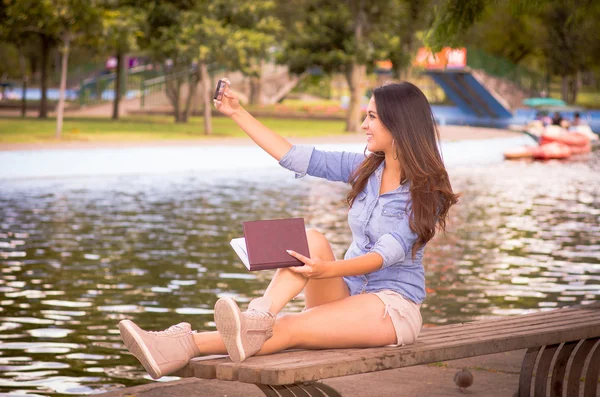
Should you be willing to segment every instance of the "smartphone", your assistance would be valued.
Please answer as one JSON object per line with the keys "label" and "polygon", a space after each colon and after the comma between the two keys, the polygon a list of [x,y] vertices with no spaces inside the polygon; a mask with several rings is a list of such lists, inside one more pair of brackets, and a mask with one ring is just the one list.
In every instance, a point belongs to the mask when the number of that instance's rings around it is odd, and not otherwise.
{"label": "smartphone", "polygon": [[226,87],[226,81],[222,79],[220,79],[217,84],[213,99],[218,100],[216,101],[221,101],[223,97],[224,91]]}

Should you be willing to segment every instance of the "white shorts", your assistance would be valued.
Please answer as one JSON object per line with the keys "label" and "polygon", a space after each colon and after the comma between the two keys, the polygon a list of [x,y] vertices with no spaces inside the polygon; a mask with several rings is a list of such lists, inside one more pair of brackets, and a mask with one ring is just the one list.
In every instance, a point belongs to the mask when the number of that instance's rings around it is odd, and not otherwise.
{"label": "white shorts", "polygon": [[420,305],[408,300],[398,293],[390,290],[385,290],[373,294],[379,297],[386,307],[383,314],[384,319],[388,314],[392,321],[396,333],[397,339],[396,344],[391,346],[397,346],[408,345],[414,343],[419,335],[422,325],[422,319],[420,311]]}

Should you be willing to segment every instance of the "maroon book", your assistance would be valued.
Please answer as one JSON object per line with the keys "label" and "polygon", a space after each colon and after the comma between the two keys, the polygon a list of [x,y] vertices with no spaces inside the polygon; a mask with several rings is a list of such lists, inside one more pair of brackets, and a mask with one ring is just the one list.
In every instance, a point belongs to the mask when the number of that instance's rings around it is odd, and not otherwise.
{"label": "maroon book", "polygon": [[[309,251],[305,226],[303,218],[287,218],[285,219],[263,220],[243,222],[244,239],[234,239],[231,244],[246,266],[250,271],[281,268],[295,266],[302,266],[304,263],[289,255],[285,250],[292,250],[309,258]],[[244,254],[247,254],[247,261],[244,260]]]}

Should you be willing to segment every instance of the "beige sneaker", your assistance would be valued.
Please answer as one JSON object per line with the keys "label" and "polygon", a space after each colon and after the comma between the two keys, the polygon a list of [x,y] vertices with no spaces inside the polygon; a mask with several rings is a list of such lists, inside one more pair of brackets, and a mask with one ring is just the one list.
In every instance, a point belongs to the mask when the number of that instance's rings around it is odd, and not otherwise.
{"label": "beige sneaker", "polygon": [[271,304],[271,300],[266,297],[255,299],[251,302],[247,311],[241,312],[238,306],[234,300],[230,298],[225,298],[219,299],[215,305],[215,320],[217,328],[226,347],[227,351],[234,362],[242,362],[247,358],[257,353],[262,347],[265,341],[269,339],[273,333],[273,325],[275,321],[275,315],[269,312]]}
{"label": "beige sneaker", "polygon": [[128,349],[141,363],[151,377],[156,379],[174,372],[182,368],[188,363],[191,358],[200,355],[200,351],[195,344],[193,338],[190,324],[186,323],[182,323],[172,326],[166,330],[161,332],[149,331],[145,331],[140,328],[130,320],[122,320],[119,324],[119,328],[122,340]]}

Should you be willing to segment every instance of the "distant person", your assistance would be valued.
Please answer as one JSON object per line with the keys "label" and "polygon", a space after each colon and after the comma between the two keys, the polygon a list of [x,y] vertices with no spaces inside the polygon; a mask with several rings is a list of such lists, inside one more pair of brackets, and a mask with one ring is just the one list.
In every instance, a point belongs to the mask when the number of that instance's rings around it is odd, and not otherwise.
{"label": "distant person", "polygon": [[544,127],[552,124],[552,119],[548,113],[549,112],[542,112],[542,116],[541,120]]}
{"label": "distant person", "polygon": [[559,112],[554,112],[552,119],[552,125],[561,126],[562,126],[563,118]]}
{"label": "distant person", "polygon": [[[189,323],[177,324],[162,332],[144,331],[129,319],[119,322],[121,336],[126,346],[154,379],[181,370],[194,356],[227,353],[234,362],[240,362],[251,356],[273,353],[292,348],[313,349],[374,347],[411,344],[418,338],[422,325],[420,306],[426,296],[423,257],[425,247],[438,231],[444,230],[450,207],[457,202],[458,195],[453,192],[439,148],[439,135],[429,103],[421,90],[411,83],[404,82],[399,84],[387,84],[375,89],[367,107],[367,115],[361,127],[365,135],[366,147],[363,153],[321,151],[311,146],[295,146],[257,120],[240,105],[237,95],[227,88],[221,101],[215,101],[216,108],[237,123],[253,141],[297,177],[308,175],[349,184],[350,190],[346,198],[349,207],[348,218],[353,240],[343,260],[337,260],[326,237],[315,230],[307,230],[310,258],[292,252],[288,253],[303,262],[304,266],[278,269],[263,296],[250,301],[247,311],[241,311],[233,298],[225,297],[216,301],[214,317],[218,332],[193,332]],[[306,308],[301,312],[278,315],[285,305],[304,290]]]}
{"label": "distant person", "polygon": [[587,123],[583,120],[581,119],[580,114],[579,112],[575,112],[574,115],[574,117],[571,123],[569,124],[572,126],[576,126],[587,125]]}

